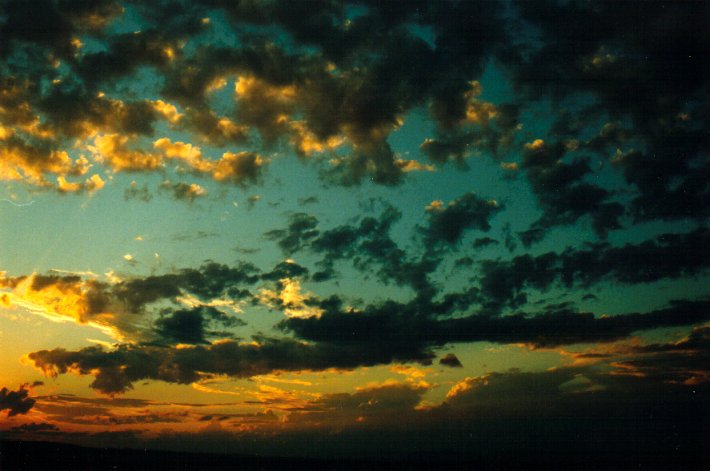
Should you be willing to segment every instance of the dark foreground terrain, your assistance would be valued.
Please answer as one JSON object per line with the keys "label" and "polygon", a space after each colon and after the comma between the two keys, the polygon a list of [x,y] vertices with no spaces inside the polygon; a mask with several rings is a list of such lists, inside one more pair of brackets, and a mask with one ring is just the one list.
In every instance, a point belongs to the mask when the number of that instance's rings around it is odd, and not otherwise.
{"label": "dark foreground terrain", "polygon": [[533,456],[523,457],[517,456],[499,457],[493,461],[461,460],[432,456],[423,456],[394,461],[352,460],[325,460],[270,457],[127,449],[91,448],[58,443],[0,440],[0,471],[69,470],[115,471],[212,470],[357,470],[443,470],[518,469],[624,469],[676,469],[681,470],[710,469],[708,458],[697,457],[679,462],[678,457],[670,458],[661,456],[633,457],[618,457],[612,461],[601,460],[597,457]]}

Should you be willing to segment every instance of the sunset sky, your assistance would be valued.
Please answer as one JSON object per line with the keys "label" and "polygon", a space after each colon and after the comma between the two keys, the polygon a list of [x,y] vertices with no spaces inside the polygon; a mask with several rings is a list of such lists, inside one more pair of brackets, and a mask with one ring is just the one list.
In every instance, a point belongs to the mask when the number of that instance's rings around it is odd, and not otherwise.
{"label": "sunset sky", "polygon": [[0,0],[0,436],[7,439],[60,441],[81,444],[295,456],[404,456],[416,452],[481,457],[510,453],[655,453],[690,457],[710,442],[710,229],[710,2],[594,2],[185,0]]}

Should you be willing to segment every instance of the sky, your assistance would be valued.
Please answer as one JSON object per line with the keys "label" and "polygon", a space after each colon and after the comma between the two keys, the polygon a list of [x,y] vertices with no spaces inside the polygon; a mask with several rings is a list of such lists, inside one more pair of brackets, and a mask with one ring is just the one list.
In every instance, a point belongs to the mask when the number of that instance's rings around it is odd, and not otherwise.
{"label": "sky", "polygon": [[0,433],[4,438],[147,448],[314,457],[403,457],[418,453],[486,459],[504,455],[645,456],[698,457],[709,440],[710,324],[710,138],[710,4],[705,2],[465,1],[438,2],[153,0],[1,0],[0,15]]}

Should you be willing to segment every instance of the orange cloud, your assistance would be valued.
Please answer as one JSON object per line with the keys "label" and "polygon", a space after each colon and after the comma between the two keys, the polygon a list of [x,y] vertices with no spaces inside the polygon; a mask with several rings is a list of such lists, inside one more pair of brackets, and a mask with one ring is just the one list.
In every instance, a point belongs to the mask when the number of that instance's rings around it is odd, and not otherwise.
{"label": "orange cloud", "polygon": [[116,171],[150,171],[155,170],[163,166],[163,160],[161,156],[140,150],[132,150],[128,148],[129,139],[126,135],[112,134],[106,134],[95,136],[93,145],[88,148],[94,153],[94,157]]}
{"label": "orange cloud", "polygon": [[33,313],[55,322],[73,321],[80,324],[87,324],[100,330],[115,339],[122,340],[136,331],[126,316],[127,312],[116,300],[111,300],[106,291],[107,285],[94,279],[83,279],[79,276],[33,275],[14,278],[0,277],[0,287],[10,291],[3,293],[3,304],[24,308]]}

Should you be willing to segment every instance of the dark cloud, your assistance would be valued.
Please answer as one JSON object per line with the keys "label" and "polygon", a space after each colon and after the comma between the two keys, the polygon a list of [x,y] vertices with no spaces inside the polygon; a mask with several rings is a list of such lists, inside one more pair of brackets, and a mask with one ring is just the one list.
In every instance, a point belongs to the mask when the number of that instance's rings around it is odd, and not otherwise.
{"label": "dark cloud", "polygon": [[301,198],[298,199],[298,204],[302,206],[309,204],[315,204],[319,202],[319,198],[316,195],[312,196]]}
{"label": "dark cloud", "polygon": [[440,358],[439,363],[446,366],[451,367],[456,367],[460,368],[464,366],[463,365],[456,355],[452,353],[449,353],[444,356]]}
{"label": "dark cloud", "polygon": [[[20,44],[35,44],[50,48],[59,55],[67,56],[72,52],[71,40],[83,31],[91,31],[104,26],[113,17],[121,12],[120,4],[112,0],[103,0],[95,2],[75,2],[44,0],[31,4],[20,1],[10,0],[3,5],[3,17],[0,21],[0,34],[4,39],[0,54],[4,56],[9,54],[13,51],[13,47],[20,47]],[[43,15],[37,15],[38,11],[42,11]]]}
{"label": "dark cloud", "polygon": [[23,424],[19,426],[12,427],[9,431],[12,433],[37,433],[41,434],[49,432],[58,432],[59,428],[55,425],[50,423],[38,423],[32,422],[27,424]]}
{"label": "dark cloud", "polygon": [[[401,218],[401,212],[387,204],[378,218],[369,216],[360,218],[353,224],[345,224],[326,230],[318,229],[318,220],[313,216],[301,213],[291,216],[288,228],[269,231],[264,235],[277,242],[287,254],[299,250],[306,250],[323,256],[317,263],[319,270],[312,275],[313,281],[325,281],[336,277],[336,263],[340,261],[350,261],[355,268],[364,273],[373,273],[386,284],[394,282],[412,287],[421,298],[433,297],[435,290],[428,278],[440,262],[439,258],[427,253],[420,257],[410,257],[390,236],[391,227]],[[462,216],[464,225],[477,225],[480,221],[465,220],[478,216],[469,214]]]}
{"label": "dark cloud", "polygon": [[590,286],[601,281],[607,280],[625,284],[649,283],[665,279],[674,279],[702,275],[707,269],[709,261],[703,248],[709,243],[710,234],[703,228],[684,234],[663,234],[645,242],[614,247],[607,243],[593,244],[588,248],[569,248],[559,253],[551,252],[536,256],[527,254],[518,256],[509,261],[489,260],[482,262],[480,284],[482,294],[494,305],[522,305],[526,300],[525,289],[530,288],[543,291],[556,284],[567,286]]}
{"label": "dark cloud", "polygon": [[158,187],[162,190],[170,192],[174,199],[192,202],[197,198],[205,196],[207,192],[204,188],[199,185],[194,183],[190,184],[183,182],[179,182],[173,183],[169,181],[165,181]]}
{"label": "dark cloud", "polygon": [[458,259],[454,262],[454,268],[468,267],[472,267],[474,264],[474,259],[469,256],[465,256]]}
{"label": "dark cloud", "polygon": [[[588,287],[601,282],[613,280],[625,284],[649,283],[665,279],[674,279],[703,275],[708,264],[702,248],[709,243],[707,231],[701,228],[684,234],[663,234],[641,243],[615,247],[608,243],[593,243],[584,248],[569,247],[561,252],[550,252],[535,256],[527,254],[517,256],[510,260],[485,260],[480,263],[479,281],[480,295],[476,299],[487,311],[498,312],[505,306],[517,307],[526,303],[526,290],[544,291],[554,286],[577,286]],[[394,282],[411,286],[419,298],[431,300],[440,288],[433,285],[429,278],[437,269],[442,260],[441,255],[426,248],[437,242],[456,243],[469,227],[484,230],[490,227],[488,219],[500,209],[498,205],[468,193],[443,209],[441,204],[431,205],[429,225],[419,229],[426,249],[419,259],[409,255],[390,236],[391,227],[401,216],[394,208],[387,209],[378,217],[362,217],[358,223],[339,226],[326,230],[321,230],[315,217],[300,213],[292,217],[288,229],[270,231],[267,235],[288,251],[304,249],[324,255],[318,263],[320,270],[312,275],[315,281],[323,281],[335,277],[335,263],[341,260],[350,260],[354,267],[366,273],[375,273],[383,282]],[[485,238],[476,240],[475,245],[494,243],[493,239]],[[456,267],[468,263],[464,258]]]}
{"label": "dark cloud", "polygon": [[[706,420],[705,401],[695,399],[692,386],[661,382],[656,379],[619,374],[605,374],[592,368],[561,368],[545,372],[503,372],[467,379],[452,388],[443,407],[432,412],[452,421],[457,417],[476,417],[477,429],[490,427],[490,432],[506,430],[515,423],[523,422],[521,433],[514,432],[490,443],[501,454],[512,447],[517,450],[516,459],[525,458],[540,464],[571,460],[597,460],[601,463],[622,461],[641,462],[650,454],[660,453],[660,457],[672,452],[673,460],[694,462],[702,457],[702,438],[706,426],[691,418],[699,413],[702,421]],[[540,450],[550,446],[550,454],[561,453],[554,458],[540,456]],[[701,391],[707,388],[706,384],[697,386]],[[629,447],[629,437],[633,437],[633,447]],[[683,434],[682,438],[673,433]]]}
{"label": "dark cloud", "polygon": [[[154,332],[144,331],[145,320],[157,318],[162,307],[179,304],[179,297],[197,298],[191,301],[198,305],[220,299],[232,302],[244,299],[252,301],[253,295],[249,288],[261,280],[274,281],[287,276],[297,276],[302,267],[278,265],[270,272],[263,273],[252,264],[241,262],[232,267],[209,261],[198,268],[182,269],[166,274],[127,278],[113,283],[75,275],[33,274],[28,288],[18,295],[33,300],[47,310],[48,315],[81,323],[95,322],[133,340],[153,340]],[[235,327],[239,322],[231,318],[227,319],[221,313],[210,308],[196,310],[193,316],[205,316],[205,329],[197,336],[224,336],[222,332],[207,329],[208,318],[227,327]],[[163,331],[167,338],[178,341],[184,336],[178,332],[180,322],[185,320],[191,315],[180,313],[180,321],[169,317],[172,321],[164,320]],[[28,280],[26,276],[6,278],[0,278],[0,286],[16,290],[20,284]],[[59,306],[52,300],[61,295],[65,303]],[[171,307],[167,313],[175,313]],[[172,332],[171,327],[178,329]]]}
{"label": "dark cloud", "polygon": [[289,223],[287,229],[280,229],[272,230],[264,234],[268,238],[272,240],[276,240],[278,244],[285,253],[291,254],[301,249],[306,244],[314,238],[318,236],[319,232],[316,228],[319,222],[316,217],[303,213],[295,213],[289,217]]}
{"label": "dark cloud", "polygon": [[154,133],[153,124],[158,116],[150,102],[144,100],[130,101],[126,102],[110,99],[102,95],[97,97],[94,92],[84,89],[78,84],[70,82],[63,82],[51,89],[44,95],[39,95],[40,99],[37,104],[37,110],[45,114],[51,124],[51,128],[69,137],[84,138],[94,130],[102,130],[106,132],[118,132],[130,136],[143,135],[150,136]]}
{"label": "dark cloud", "polygon": [[70,369],[82,375],[94,375],[91,387],[105,394],[119,394],[131,389],[133,382],[150,379],[182,384],[189,384],[212,374],[244,378],[277,371],[323,370],[330,368],[342,368],[349,369],[361,366],[389,363],[393,361],[414,359],[426,361],[430,355],[417,352],[393,352],[385,344],[367,351],[346,345],[329,344],[315,345],[287,338],[276,338],[256,337],[252,343],[245,344],[227,340],[205,346],[196,346],[189,348],[160,347],[149,345],[120,345],[114,350],[107,351],[99,347],[88,347],[74,352],[63,349],[45,350],[30,353],[28,357],[36,367],[51,375],[66,374]]}
{"label": "dark cloud", "polygon": [[289,260],[279,263],[269,272],[264,273],[260,276],[263,280],[276,281],[289,278],[301,277],[307,275],[309,271],[308,269],[292,261]]}
{"label": "dark cloud", "polygon": [[31,410],[37,400],[29,397],[29,391],[26,384],[21,386],[15,391],[9,390],[4,386],[0,391],[0,411],[6,411],[9,417],[21,414],[25,414]]}
{"label": "dark cloud", "polygon": [[[702,19],[709,15],[708,4],[702,3],[645,6],[637,3],[619,5],[613,2],[603,2],[598,4],[547,2],[537,8],[526,2],[517,2],[516,6],[522,20],[530,26],[529,34],[538,38],[534,41],[521,40],[511,52],[508,65],[518,86],[532,97],[549,96],[559,99],[587,92],[595,98],[589,106],[580,106],[579,122],[566,131],[582,130],[597,116],[606,114],[614,120],[625,119],[630,123],[622,134],[609,131],[594,141],[594,146],[611,158],[619,147],[629,151],[614,159],[621,167],[628,183],[635,185],[639,192],[633,197],[630,209],[635,220],[693,218],[707,214],[710,189],[707,185],[707,140],[702,134],[710,117],[703,108],[708,92],[708,71],[702,64],[708,60],[710,37]],[[626,146],[617,146],[622,136],[633,141]]]}
{"label": "dark cloud", "polygon": [[367,422],[367,427],[373,427],[377,424],[386,425],[396,417],[412,413],[421,400],[423,395],[427,391],[426,387],[395,383],[363,388],[352,394],[344,393],[326,394],[291,413],[288,418],[290,424],[298,425],[313,423],[335,428],[357,421],[361,423]]}
{"label": "dark cloud", "polygon": [[195,232],[181,232],[173,234],[170,238],[171,241],[180,242],[193,242],[211,238],[219,236],[216,232],[199,230]]}
{"label": "dark cloud", "polygon": [[134,181],[124,190],[124,198],[126,201],[131,200],[137,200],[148,203],[153,197],[146,184],[141,187]]}
{"label": "dark cloud", "polygon": [[[470,342],[485,341],[497,343],[525,343],[540,346],[554,346],[595,342],[610,342],[624,338],[638,331],[667,327],[697,324],[708,320],[708,302],[704,300],[694,301],[673,301],[669,307],[643,313],[631,313],[614,316],[600,317],[590,312],[578,312],[568,308],[557,308],[529,314],[512,314],[504,316],[477,314],[439,319],[432,317],[438,313],[422,313],[417,311],[422,307],[415,303],[401,304],[390,301],[381,305],[369,306],[365,311],[345,312],[337,310],[337,303],[331,300],[321,305],[330,308],[319,318],[291,318],[281,322],[282,328],[293,331],[297,337],[316,342],[344,345],[365,349],[386,348],[401,358],[408,358],[413,361],[430,358],[432,348],[455,342]],[[450,307],[446,302],[428,308],[442,310]]]}
{"label": "dark cloud", "polygon": [[169,310],[162,313],[161,317],[155,322],[155,331],[160,340],[173,343],[194,344],[208,344],[207,337],[220,333],[209,330],[210,325],[215,324],[227,327],[234,327],[246,324],[241,319],[227,315],[213,307],[201,306],[190,309]]}
{"label": "dark cloud", "polygon": [[221,146],[225,146],[229,144],[243,144],[248,141],[249,133],[249,129],[247,126],[234,123],[226,117],[217,115],[216,113],[205,105],[199,106],[188,106],[185,111],[185,116],[181,120],[181,125],[194,133],[202,140],[210,144]]}
{"label": "dark cloud", "polygon": [[489,237],[482,237],[484,238],[479,238],[474,240],[473,245],[474,248],[477,249],[491,245],[498,245],[499,243],[498,241]]}
{"label": "dark cloud", "polygon": [[171,299],[181,295],[181,289],[206,300],[216,298],[222,295],[232,295],[239,297],[239,286],[252,284],[257,281],[259,270],[254,266],[248,263],[244,263],[231,267],[213,262],[208,262],[198,269],[183,269],[171,274],[149,276],[144,278],[135,278],[126,280],[111,287],[111,294],[123,302],[133,311],[139,311],[147,304],[163,299]]}
{"label": "dark cloud", "polygon": [[441,204],[436,206],[432,204],[428,208],[429,215],[428,226],[422,229],[427,244],[436,244],[440,242],[445,242],[449,244],[457,244],[467,229],[476,229],[482,231],[487,231],[491,228],[489,220],[504,208],[494,200],[486,200],[470,192],[450,202],[445,206]]}
{"label": "dark cloud", "polygon": [[250,210],[254,208],[257,203],[261,200],[261,196],[259,195],[252,195],[247,198],[247,209]]}
{"label": "dark cloud", "polygon": [[[505,29],[500,27],[502,7],[485,2],[431,5],[421,2],[403,8],[385,7],[378,4],[362,4],[360,14],[347,18],[347,5],[339,2],[319,2],[318,8],[268,3],[238,5],[222,2],[159,2],[133,5],[140,31],[115,33],[106,28],[111,18],[123,12],[122,3],[106,1],[78,8],[66,2],[46,0],[36,6],[10,1],[1,31],[7,40],[1,52],[7,56],[26,54],[29,49],[40,59],[24,73],[37,85],[56,76],[51,59],[57,55],[65,60],[67,69],[62,80],[39,100],[41,110],[65,135],[74,136],[82,133],[82,123],[111,126],[127,134],[152,134],[155,110],[146,103],[127,104],[120,120],[105,121],[107,99],[96,99],[97,90],[116,90],[122,81],[148,69],[155,76],[156,90],[166,99],[177,101],[185,107],[185,118],[180,124],[208,141],[220,145],[248,140],[253,129],[268,146],[279,140],[292,143],[297,154],[323,151],[330,139],[345,139],[349,151],[331,174],[346,184],[356,184],[367,178],[384,185],[399,184],[406,170],[399,163],[387,140],[409,110],[433,102],[434,116],[444,123],[466,106],[463,96],[469,81],[481,75],[487,57],[503,42]],[[234,75],[242,81],[229,117],[216,114],[208,97],[215,82]],[[231,24],[227,26],[239,45],[220,37],[203,18],[206,12],[225,13]],[[17,24],[26,24],[37,7],[43,11],[43,23],[37,28],[19,28]],[[85,48],[75,41],[84,33],[100,46]],[[280,31],[276,37],[266,38],[266,32]],[[193,48],[183,47],[189,40],[198,44]],[[431,38],[420,32],[425,30],[432,32]],[[238,122],[226,124],[233,116]]]}
{"label": "dark cloud", "polygon": [[[652,6],[545,2],[538,9],[525,2],[514,2],[509,8],[494,2],[417,2],[404,5],[358,4],[354,15],[350,4],[334,1],[296,6],[275,2],[238,4],[208,0],[198,2],[166,1],[130,4],[140,31],[116,33],[110,21],[124,12],[125,1],[75,2],[44,0],[30,4],[20,1],[7,1],[0,24],[4,76],[27,86],[26,106],[12,108],[40,120],[43,126],[59,132],[52,148],[64,147],[63,138],[88,136],[95,128],[127,135],[152,135],[158,114],[151,102],[137,100],[120,103],[96,92],[121,92],[139,73],[150,73],[154,83],[151,94],[183,106],[184,117],[177,126],[215,145],[252,142],[258,134],[261,144],[288,143],[297,154],[328,153],[331,138],[345,143],[332,172],[323,172],[348,185],[368,179],[387,186],[401,182],[405,171],[387,140],[410,111],[426,105],[436,125],[436,137],[423,143],[421,150],[436,162],[463,161],[468,154],[482,151],[497,155],[515,145],[524,110],[535,107],[546,97],[568,102],[555,117],[550,143],[563,137],[610,159],[618,147],[625,158],[615,159],[628,182],[637,188],[628,212],[637,220],[690,218],[706,216],[709,198],[706,130],[709,116],[702,106],[708,95],[706,67],[710,40],[703,21],[709,10],[703,3]],[[533,230],[574,222],[588,213],[599,235],[617,228],[622,211],[611,190],[582,180],[591,176],[587,161],[582,158],[526,169],[545,213]],[[484,101],[478,80],[491,62],[514,83],[519,93],[509,104]],[[238,76],[237,99],[217,112],[210,97],[217,82]],[[237,184],[254,183],[262,167],[251,153],[233,161]],[[606,132],[590,140],[587,131],[599,117],[625,125],[624,132]],[[566,181],[559,196],[549,191],[548,185],[560,178]],[[227,18],[230,23],[214,27],[204,15]],[[587,101],[577,99],[586,93],[592,98]]]}
{"label": "dark cloud", "polygon": [[588,159],[581,157],[564,163],[563,158],[567,150],[564,143],[547,144],[540,140],[525,145],[522,166],[525,170],[533,191],[539,200],[543,214],[528,230],[521,234],[521,239],[526,246],[543,238],[548,228],[558,225],[566,225],[574,223],[583,216],[587,215],[591,217],[593,230],[600,236],[605,236],[609,230],[622,228],[619,219],[624,215],[624,207],[619,203],[610,200],[612,193],[598,186],[584,181],[584,177],[592,172]]}
{"label": "dark cloud", "polygon": [[[420,151],[428,157],[431,161],[442,164],[451,161],[463,167],[467,167],[466,159],[471,156],[484,151],[497,158],[512,150],[519,126],[518,119],[519,109],[518,105],[508,104],[495,105],[491,103],[481,101],[475,98],[480,91],[480,84],[474,81],[474,87],[470,90],[463,94],[467,102],[465,113],[456,123],[446,123],[437,130],[437,136],[432,139],[426,139],[420,146]],[[438,111],[433,104],[431,110],[432,116],[437,117]],[[443,118],[447,120],[452,118]]]}

